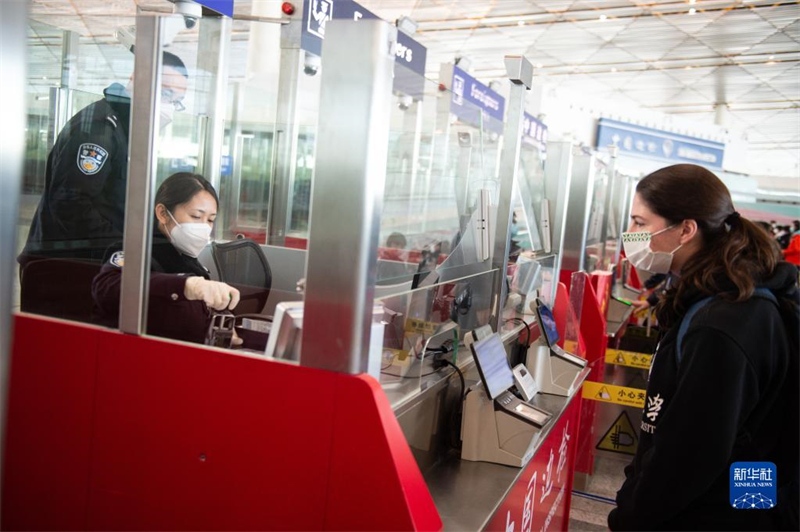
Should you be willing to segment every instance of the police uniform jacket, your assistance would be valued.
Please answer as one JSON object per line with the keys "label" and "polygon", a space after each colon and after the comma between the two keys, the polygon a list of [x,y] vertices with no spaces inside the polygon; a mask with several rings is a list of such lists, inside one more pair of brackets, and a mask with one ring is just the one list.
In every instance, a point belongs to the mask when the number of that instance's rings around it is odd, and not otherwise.
{"label": "police uniform jacket", "polygon": [[[780,490],[791,481],[797,482],[798,456],[798,377],[796,345],[790,341],[791,335],[797,335],[797,269],[787,263],[780,263],[773,277],[759,285],[769,289],[785,305],[783,309],[765,297],[755,296],[741,303],[715,297],[695,314],[682,340],[682,358],[676,356],[676,345],[679,323],[668,329],[661,340],[652,363],[640,425],[640,438],[634,459],[625,470],[626,480],[616,496],[617,506],[609,515],[608,523],[611,530],[701,530],[778,529],[776,510],[737,510],[730,504],[730,465],[735,462],[773,462],[777,466],[779,505],[797,504],[797,498],[780,497]],[[688,297],[685,308],[706,296],[696,294]]]}
{"label": "police uniform jacket", "polygon": [[[187,300],[184,294],[186,279],[192,276],[210,277],[208,270],[196,259],[180,253],[159,230],[153,237],[148,308],[147,334],[198,343],[204,343],[211,315],[204,301]],[[93,322],[113,328],[118,328],[121,279],[122,269],[124,262],[120,244],[109,249],[110,259],[103,264],[100,272],[93,280],[92,293],[95,304]]]}
{"label": "police uniform jacket", "polygon": [[113,84],[104,91],[105,97],[81,110],[69,121],[59,135],[48,157],[45,178],[45,189],[34,216],[26,245],[19,259],[21,264],[36,257],[77,258],[101,261],[107,248],[122,238],[124,220],[130,111],[130,99],[121,84]]}

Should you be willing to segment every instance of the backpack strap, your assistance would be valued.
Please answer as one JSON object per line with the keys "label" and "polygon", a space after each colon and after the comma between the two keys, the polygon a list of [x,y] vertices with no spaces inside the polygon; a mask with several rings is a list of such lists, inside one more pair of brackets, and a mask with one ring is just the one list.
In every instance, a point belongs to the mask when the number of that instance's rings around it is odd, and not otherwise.
{"label": "backpack strap", "polygon": [[[682,347],[682,340],[686,333],[695,314],[710,302],[715,296],[709,296],[694,303],[683,317],[679,327],[676,343],[676,359],[679,367],[683,358]],[[759,297],[766,298],[774,303],[778,304],[777,298],[768,288],[755,288],[753,295]]]}

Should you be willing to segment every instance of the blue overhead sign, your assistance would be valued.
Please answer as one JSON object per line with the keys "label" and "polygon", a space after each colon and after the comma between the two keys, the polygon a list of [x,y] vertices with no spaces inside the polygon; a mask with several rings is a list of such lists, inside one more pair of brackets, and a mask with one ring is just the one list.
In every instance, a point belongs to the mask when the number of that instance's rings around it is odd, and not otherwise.
{"label": "blue overhead sign", "polygon": [[452,113],[465,122],[479,127],[482,121],[486,129],[502,135],[505,103],[503,97],[456,66],[453,66],[453,74],[451,87],[452,95],[450,108]]}
{"label": "blue overhead sign", "polygon": [[[351,20],[372,19],[380,19],[376,15],[352,0],[304,0],[304,21],[301,33],[301,48],[306,51],[315,55],[321,56],[322,42],[325,37],[325,26],[328,21],[334,19],[347,19]],[[395,58],[396,64],[401,65],[418,75],[418,80],[413,81],[413,87],[404,87],[409,81],[403,81],[401,87],[395,81],[395,89],[415,96],[422,93],[423,78],[425,70],[427,52],[426,48],[398,29],[396,54]]]}
{"label": "blue overhead sign", "polygon": [[541,121],[524,111],[523,118],[523,123],[522,142],[526,144],[533,145],[541,151],[546,151],[547,133],[547,126]]}
{"label": "blue overhead sign", "polygon": [[596,146],[600,149],[612,144],[618,147],[620,155],[627,155],[660,160],[676,163],[692,163],[702,165],[712,169],[722,170],[724,150],[724,144],[718,142],[696,138],[609,119],[603,118],[598,121],[597,141]]}
{"label": "blue overhead sign", "polygon": [[233,17],[234,5],[234,0],[194,0],[198,3],[216,12],[229,17]]}

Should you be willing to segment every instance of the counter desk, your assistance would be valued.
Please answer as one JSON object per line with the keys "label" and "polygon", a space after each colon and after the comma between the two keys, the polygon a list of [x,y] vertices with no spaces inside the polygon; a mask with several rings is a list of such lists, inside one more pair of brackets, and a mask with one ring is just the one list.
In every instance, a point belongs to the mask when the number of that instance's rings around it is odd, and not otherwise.
{"label": "counter desk", "polygon": [[[382,375],[381,382],[415,457],[441,517],[445,530],[532,530],[567,530],[580,411],[581,386],[589,370],[583,371],[572,395],[568,397],[538,393],[530,403],[551,413],[553,417],[541,430],[530,461],[521,468],[492,463],[462,460],[457,446],[460,442],[460,416],[453,415],[461,400],[461,383],[453,368],[449,366],[438,371],[412,370],[411,375],[404,378]],[[464,376],[467,389],[479,380],[478,372],[469,350],[459,351],[458,366]]]}

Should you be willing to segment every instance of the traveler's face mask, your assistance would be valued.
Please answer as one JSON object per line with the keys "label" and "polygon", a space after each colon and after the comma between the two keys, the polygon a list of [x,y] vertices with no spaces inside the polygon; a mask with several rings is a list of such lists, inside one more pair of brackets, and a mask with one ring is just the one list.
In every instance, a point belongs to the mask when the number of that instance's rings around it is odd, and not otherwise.
{"label": "traveler's face mask", "polygon": [[639,269],[653,273],[660,273],[665,274],[669,272],[672,262],[674,253],[683,246],[681,244],[671,252],[657,251],[653,251],[650,247],[650,243],[653,237],[675,227],[675,225],[672,225],[654,233],[646,232],[626,232],[622,233],[622,237],[623,247],[627,257],[633,266]]}

